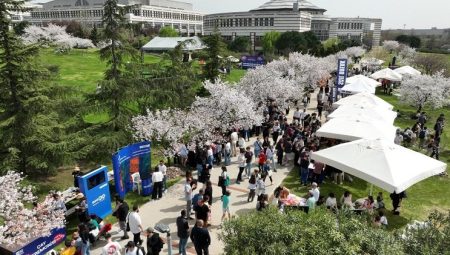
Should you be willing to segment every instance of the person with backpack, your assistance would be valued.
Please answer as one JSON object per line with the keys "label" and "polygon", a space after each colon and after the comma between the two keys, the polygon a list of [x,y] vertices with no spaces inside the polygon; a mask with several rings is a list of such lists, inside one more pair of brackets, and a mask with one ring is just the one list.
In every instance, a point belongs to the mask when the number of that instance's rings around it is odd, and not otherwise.
{"label": "person with backpack", "polygon": [[246,176],[249,178],[251,174],[251,169],[253,157],[253,153],[250,149],[250,147],[246,147],[246,151],[244,155],[244,156],[246,160],[246,169],[245,167]]}
{"label": "person with backpack", "polygon": [[129,212],[129,207],[127,203],[127,202],[120,198],[117,198],[117,210],[113,213],[113,217],[114,216],[118,219],[119,223],[120,231],[121,229],[124,233],[121,239],[124,240],[129,238],[127,231],[127,216]]}
{"label": "person with backpack", "polygon": [[261,150],[258,155],[258,165],[259,171],[263,171],[263,167],[267,159],[267,157],[264,151],[265,150]]}
{"label": "person with backpack", "polygon": [[220,176],[219,175],[218,187],[219,185],[222,189],[222,197],[226,192],[227,187],[230,185],[230,178],[227,172],[227,168],[224,166],[222,166],[222,172]]}
{"label": "person with backpack", "polygon": [[179,238],[179,254],[182,255],[186,255],[186,248],[189,235],[189,226],[186,213],[186,210],[182,209],[181,214],[177,219],[176,221],[177,229],[177,235]]}
{"label": "person with backpack", "polygon": [[[125,255],[145,255],[145,252],[143,247],[138,246],[137,247],[133,241],[130,241],[126,244],[125,249]],[[120,254],[119,252],[118,254]]]}
{"label": "person with backpack", "polygon": [[145,234],[147,237],[146,246],[147,244],[147,255],[159,255],[159,254],[162,249],[164,245],[165,244],[157,232],[156,234],[154,230],[152,227],[148,227],[145,232]]}
{"label": "person with backpack", "polygon": [[428,130],[426,126],[424,126],[419,133],[418,137],[419,139],[419,147],[422,148],[424,147],[425,143],[425,139],[427,138],[428,134]]}

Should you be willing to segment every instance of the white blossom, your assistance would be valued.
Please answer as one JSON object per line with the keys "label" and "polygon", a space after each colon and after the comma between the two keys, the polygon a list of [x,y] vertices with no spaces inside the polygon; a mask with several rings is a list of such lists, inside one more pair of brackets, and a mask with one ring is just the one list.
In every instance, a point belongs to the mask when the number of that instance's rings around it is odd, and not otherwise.
{"label": "white blossom", "polygon": [[28,185],[21,185],[23,178],[20,173],[13,172],[9,172],[5,175],[0,177],[0,216],[4,221],[0,228],[0,244],[7,246],[14,245],[23,245],[37,237],[49,235],[52,229],[64,227],[65,217],[63,210],[55,210],[52,204],[53,199],[51,195],[46,196],[46,198],[36,206],[32,207],[31,203],[37,199],[32,192],[33,187]]}
{"label": "white blossom", "polygon": [[399,92],[401,96],[400,99],[402,102],[410,104],[416,106],[420,111],[424,106],[428,105],[434,108],[438,108],[449,105],[450,89],[450,79],[443,76],[442,72],[439,72],[431,76],[429,75],[406,76],[400,87]]}
{"label": "white blossom", "polygon": [[43,43],[50,45],[57,45],[58,47],[69,48],[95,48],[91,40],[75,37],[67,33],[65,26],[58,26],[50,23],[47,27],[40,27],[32,25],[26,28],[23,36],[22,37],[23,41],[27,44]]}
{"label": "white blossom", "polygon": [[383,48],[390,52],[398,50],[400,46],[400,43],[398,41],[390,40],[385,40],[387,41],[383,41]]}
{"label": "white blossom", "polygon": [[363,47],[359,46],[355,46],[357,47],[350,47],[345,50],[345,52],[348,56],[353,57],[359,57],[363,56],[366,52],[366,51]]}
{"label": "white blossom", "polygon": [[400,50],[398,54],[398,61],[403,65],[412,65],[417,54],[416,50],[415,49],[403,44],[400,45]]}

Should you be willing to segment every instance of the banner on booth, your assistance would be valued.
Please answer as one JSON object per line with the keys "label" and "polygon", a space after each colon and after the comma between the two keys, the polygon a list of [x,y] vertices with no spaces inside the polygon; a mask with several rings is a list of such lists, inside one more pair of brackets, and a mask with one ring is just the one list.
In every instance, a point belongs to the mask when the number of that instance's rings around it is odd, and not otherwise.
{"label": "banner on booth", "polygon": [[125,194],[132,189],[132,179],[131,175],[138,172],[142,181],[150,179],[151,157],[151,144],[149,141],[146,141],[130,145],[121,149],[112,156],[112,161],[114,173],[114,179],[116,191],[121,198],[124,198]]}
{"label": "banner on booth", "polygon": [[264,65],[265,63],[265,61],[263,57],[261,56],[243,56],[241,57],[242,67],[244,69],[250,69],[255,68],[258,66]]}
{"label": "banner on booth", "polygon": [[45,254],[65,240],[66,236],[66,232],[65,228],[56,228],[52,230],[50,235],[48,236],[39,237],[30,242],[22,247],[16,248],[10,250],[5,247],[0,247],[0,254],[7,255],[38,255]]}
{"label": "banner on booth", "polygon": [[112,213],[111,200],[108,178],[108,170],[106,166],[101,167],[91,171],[78,178],[79,182],[80,190],[86,198],[87,208],[90,215],[94,214],[103,219],[108,215]]}
{"label": "banner on booth", "polygon": [[341,88],[345,86],[347,75],[347,66],[348,62],[347,59],[340,59],[339,58],[338,63],[336,82],[336,86],[337,88]]}

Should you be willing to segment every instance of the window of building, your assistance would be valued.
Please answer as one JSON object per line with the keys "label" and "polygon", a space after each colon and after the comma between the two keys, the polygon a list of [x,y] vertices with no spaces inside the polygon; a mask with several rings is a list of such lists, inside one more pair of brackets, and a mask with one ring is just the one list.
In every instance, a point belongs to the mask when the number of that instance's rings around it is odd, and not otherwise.
{"label": "window of building", "polygon": [[265,26],[269,26],[269,18],[265,18],[264,22],[265,21],[264,25],[265,23]]}
{"label": "window of building", "polygon": [[259,19],[257,18],[255,18],[255,26],[259,26]]}
{"label": "window of building", "polygon": [[274,26],[274,18],[270,18],[270,26]]}

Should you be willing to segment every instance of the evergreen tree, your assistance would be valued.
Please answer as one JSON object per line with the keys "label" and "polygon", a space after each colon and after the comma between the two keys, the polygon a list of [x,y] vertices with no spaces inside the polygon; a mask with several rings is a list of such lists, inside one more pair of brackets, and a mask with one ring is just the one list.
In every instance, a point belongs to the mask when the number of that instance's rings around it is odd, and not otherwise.
{"label": "evergreen tree", "polygon": [[204,67],[204,77],[208,80],[214,81],[219,75],[220,61],[219,56],[222,52],[225,47],[226,47],[218,30],[216,29],[213,34],[204,38],[204,41],[207,47],[206,49],[207,57],[206,63]]}
{"label": "evergreen tree", "polygon": [[92,28],[89,38],[92,42],[93,44],[97,46],[97,44],[99,41],[99,37],[97,28],[94,24],[93,30]]}
{"label": "evergreen tree", "polygon": [[0,169],[23,171],[30,175],[48,174],[62,164],[66,158],[69,146],[64,140],[64,126],[60,125],[58,113],[54,110],[56,95],[55,88],[50,86],[51,82],[50,72],[36,63],[38,48],[34,46],[25,46],[17,35],[10,29],[11,25],[9,13],[16,11],[25,11],[24,5],[25,1],[11,0],[1,0],[0,5],[0,165]]}
{"label": "evergreen tree", "polygon": [[126,130],[129,124],[133,113],[137,113],[137,109],[133,109],[133,102],[135,91],[135,84],[140,77],[136,76],[135,69],[132,68],[138,57],[137,51],[128,45],[123,35],[125,19],[124,20],[125,9],[118,6],[118,0],[107,0],[104,5],[103,28],[103,35],[105,40],[109,41],[109,45],[100,50],[100,58],[107,63],[108,67],[103,80],[99,82],[97,92],[88,96],[88,103],[94,106],[90,113],[97,113],[107,114],[109,118],[106,122],[100,123],[89,128],[90,133],[93,135],[90,147],[93,153],[91,156],[98,157],[109,155],[119,148],[128,144],[131,140],[131,134]]}

